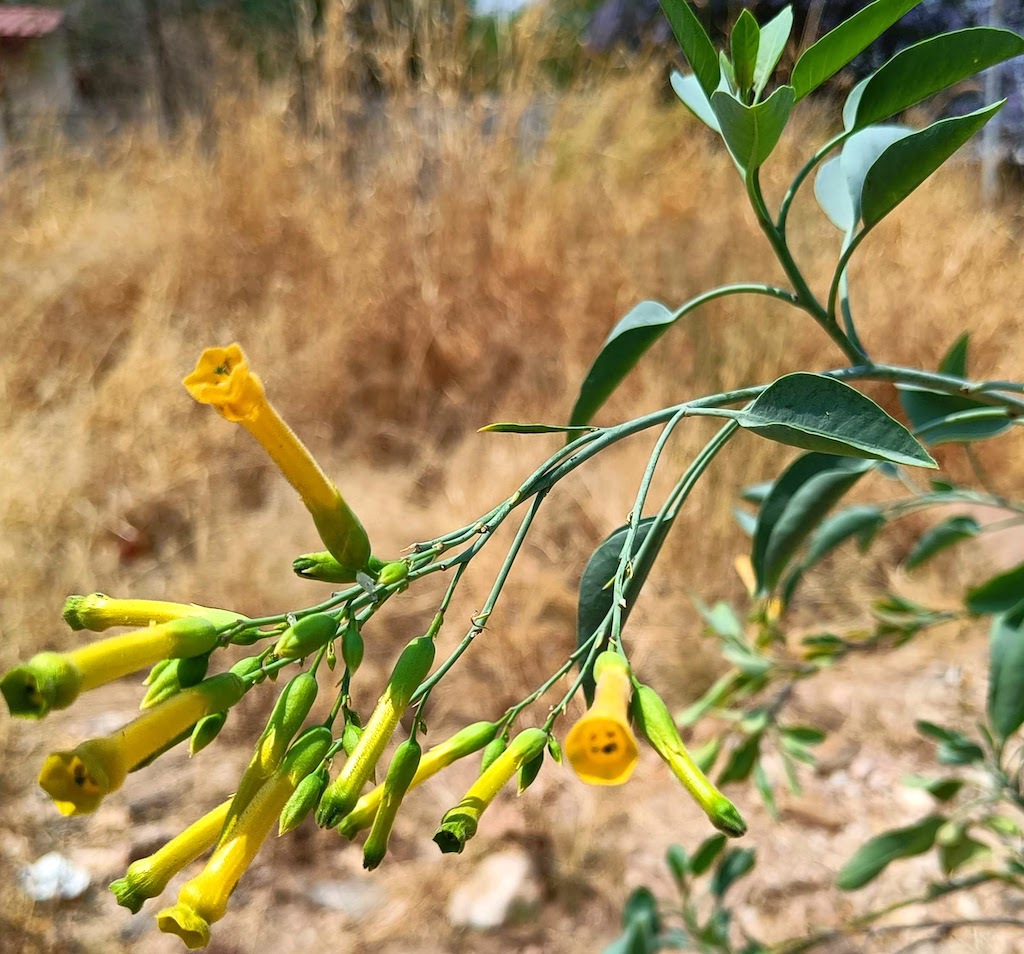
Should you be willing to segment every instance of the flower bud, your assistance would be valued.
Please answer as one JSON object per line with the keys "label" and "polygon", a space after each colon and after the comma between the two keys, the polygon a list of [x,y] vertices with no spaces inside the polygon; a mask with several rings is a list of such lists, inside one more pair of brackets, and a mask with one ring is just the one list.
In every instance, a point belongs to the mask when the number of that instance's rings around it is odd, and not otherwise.
{"label": "flower bud", "polygon": [[507,735],[503,734],[492,739],[490,743],[484,748],[481,759],[481,772],[486,771],[490,766],[507,748],[509,743],[509,739]]}
{"label": "flower bud", "polygon": [[409,565],[407,561],[401,560],[385,564],[378,574],[377,581],[378,585],[384,586],[388,586],[405,580],[408,575],[409,569]]}
{"label": "flower bud", "polygon": [[290,626],[281,636],[274,647],[273,654],[280,659],[300,659],[318,650],[337,635],[338,624],[335,617],[325,613],[317,613],[300,619]]}
{"label": "flower bud", "polygon": [[355,582],[357,570],[343,567],[329,551],[320,551],[301,555],[292,561],[293,570],[298,576],[312,580],[331,583],[348,583]]}
{"label": "flower bud", "polygon": [[633,715],[642,733],[685,787],[716,828],[731,837],[739,837],[746,833],[747,826],[737,809],[711,782],[695,763],[683,743],[673,719],[663,701],[649,686],[639,685],[633,693]]}
{"label": "flower bud", "polygon": [[299,784],[289,799],[281,813],[279,821],[279,836],[283,836],[298,827],[315,809],[329,781],[329,773],[325,767],[321,767],[305,777]]}
{"label": "flower bud", "polygon": [[115,599],[100,593],[94,593],[89,595],[72,595],[67,598],[62,614],[71,629],[100,631],[119,626],[144,627],[186,617],[198,617],[205,618],[219,627],[247,619],[243,615],[226,610],[195,605],[153,600],[127,599]]}
{"label": "flower bud", "polygon": [[[498,730],[498,725],[490,722],[476,722],[464,728],[446,740],[431,748],[423,755],[409,788],[418,786],[454,762],[489,745]],[[371,825],[383,797],[384,785],[379,785],[370,792],[362,796],[353,810],[338,825],[339,832],[351,841],[358,832]]]}
{"label": "flower bud", "polygon": [[192,731],[189,744],[189,753],[190,757],[194,756],[214,741],[224,726],[228,715],[227,710],[207,715],[198,721]]}
{"label": "flower bud", "polygon": [[350,619],[342,636],[342,657],[345,664],[351,674],[355,674],[360,666],[364,656],[364,642],[358,624],[354,619]]}
{"label": "flower bud", "polygon": [[400,805],[411,785],[421,760],[421,749],[415,738],[409,738],[399,746],[392,760],[383,784],[382,798],[364,847],[363,867],[371,871],[378,866],[386,854],[391,831]]}
{"label": "flower bud", "polygon": [[433,662],[435,648],[432,638],[423,636],[413,640],[406,646],[395,665],[391,677],[354,749],[345,763],[339,775],[326,790],[317,811],[317,822],[322,827],[333,827],[355,807],[363,787],[369,778],[409,704],[416,689],[427,675]]}
{"label": "flower bud", "polygon": [[182,689],[198,684],[206,677],[210,658],[209,654],[189,658],[162,660],[155,665],[144,683],[148,688],[139,708],[144,710],[165,700]]}
{"label": "flower bud", "polygon": [[469,789],[459,804],[446,813],[433,839],[443,853],[461,853],[466,843],[476,832],[481,815],[521,766],[531,761],[544,751],[548,733],[538,728],[531,728],[519,733],[512,741],[506,751],[500,755]]}

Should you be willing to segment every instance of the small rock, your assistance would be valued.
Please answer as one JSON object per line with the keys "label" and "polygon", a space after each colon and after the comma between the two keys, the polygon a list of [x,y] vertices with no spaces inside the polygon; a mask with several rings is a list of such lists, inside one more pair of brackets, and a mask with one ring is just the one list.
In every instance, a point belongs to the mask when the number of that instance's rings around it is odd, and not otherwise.
{"label": "small rock", "polygon": [[332,881],[322,881],[314,882],[309,889],[308,896],[311,901],[321,907],[341,912],[356,920],[362,919],[387,900],[383,889],[372,881],[360,878]]}
{"label": "small rock", "polygon": [[73,900],[84,894],[90,883],[90,875],[85,869],[77,866],[57,852],[51,852],[44,855],[31,865],[23,866],[19,873],[19,884],[24,893],[34,901],[41,902],[56,900]]}
{"label": "small rock", "polygon": [[512,920],[528,916],[536,907],[542,895],[531,858],[521,850],[510,849],[493,854],[480,863],[470,877],[455,889],[450,898],[448,908],[448,919],[454,926],[481,929],[496,928]]}

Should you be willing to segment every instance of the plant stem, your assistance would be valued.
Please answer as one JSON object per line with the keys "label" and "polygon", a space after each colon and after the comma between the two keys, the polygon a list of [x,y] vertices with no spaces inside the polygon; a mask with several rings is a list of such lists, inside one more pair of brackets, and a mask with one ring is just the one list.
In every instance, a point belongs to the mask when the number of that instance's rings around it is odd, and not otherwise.
{"label": "plant stem", "polygon": [[831,139],[818,149],[811,158],[799,171],[782,199],[776,229],[784,238],[789,213],[794,200],[799,189],[808,176],[827,155],[844,142],[852,133],[845,130]]}

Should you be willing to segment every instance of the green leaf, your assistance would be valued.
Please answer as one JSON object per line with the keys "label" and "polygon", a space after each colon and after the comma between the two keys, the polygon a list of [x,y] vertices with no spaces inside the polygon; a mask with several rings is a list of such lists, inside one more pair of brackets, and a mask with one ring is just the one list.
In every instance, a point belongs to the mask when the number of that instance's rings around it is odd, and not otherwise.
{"label": "green leaf", "polygon": [[927,530],[917,541],[905,561],[905,568],[909,571],[918,567],[943,550],[963,540],[977,536],[982,529],[976,520],[969,516],[954,516]]}
{"label": "green leaf", "polygon": [[570,426],[585,425],[643,355],[676,319],[676,315],[659,302],[648,300],[637,305],[615,325],[594,361],[582,384],[570,417]]}
{"label": "green leaf", "polygon": [[938,367],[939,373],[955,377],[966,378],[968,369],[968,356],[970,337],[970,332],[965,331],[958,337],[942,359]]}
{"label": "green leaf", "polygon": [[774,820],[778,820],[779,815],[772,786],[764,769],[762,760],[758,760],[754,768],[753,775],[753,781],[762,799],[769,814]]}
{"label": "green leaf", "polygon": [[880,125],[859,131],[850,137],[845,144],[840,157],[840,165],[846,181],[853,208],[854,224],[860,219],[862,212],[863,189],[865,180],[870,169],[878,159],[890,146],[912,134],[913,130],[909,127],[900,125]]}
{"label": "green leaf", "polygon": [[993,620],[990,639],[990,663],[987,708],[990,723],[1000,739],[1006,739],[1024,724],[1024,598],[1013,609]]}
{"label": "green leaf", "polygon": [[945,728],[924,720],[918,720],[915,725],[919,732],[939,742],[937,754],[938,760],[944,764],[970,764],[980,761],[984,758],[984,753],[980,746],[969,738],[959,732]]}
{"label": "green leaf", "polygon": [[706,32],[686,0],[661,0],[661,5],[676,38],[706,95],[710,97],[718,85],[720,77],[719,58]]}
{"label": "green leaf", "polygon": [[722,601],[717,602],[714,606],[710,608],[696,597],[692,597],[694,604],[707,626],[717,635],[730,640],[743,641],[744,631],[743,623],[730,605]]}
{"label": "green leaf", "polygon": [[794,68],[791,80],[799,100],[818,87],[846,65],[887,29],[922,0],[876,0],[845,21],[813,44],[800,56]]}
{"label": "green leaf", "polygon": [[963,145],[973,137],[1003,105],[1003,101],[966,115],[942,120],[889,146],[871,167],[865,179],[862,194],[862,217],[866,230],[875,225],[906,198]]}
{"label": "green leaf", "polygon": [[935,461],[904,427],[869,398],[847,385],[830,377],[798,371],[780,378],[772,384],[745,410],[724,413],[745,428],[769,439],[808,450],[854,457],[885,460],[915,466],[936,467]]}
{"label": "green leaf", "polygon": [[797,458],[780,476],[760,509],[752,545],[751,560],[759,591],[765,594],[773,590],[795,554],[809,534],[818,527],[824,516],[872,466],[870,462],[810,452]]}
{"label": "green leaf", "polygon": [[795,725],[785,727],[781,730],[784,736],[793,739],[803,745],[816,745],[820,744],[826,739],[826,732],[811,726]]}
{"label": "green leaf", "polygon": [[760,483],[744,487],[740,492],[741,498],[745,501],[760,505],[766,498],[770,492],[773,486],[774,481],[765,481]]}
{"label": "green leaf", "polygon": [[666,858],[666,863],[670,870],[678,886],[684,882],[689,871],[689,858],[684,848],[677,844],[673,844],[667,849]]}
{"label": "green leaf", "polygon": [[892,861],[925,853],[933,847],[939,828],[946,822],[942,816],[930,816],[915,824],[901,829],[890,830],[867,841],[842,868],[837,879],[839,889],[846,891],[856,890],[866,885],[880,874]]}
{"label": "green leaf", "polygon": [[486,425],[478,429],[478,433],[504,433],[527,434],[567,433],[578,435],[598,429],[590,426],[554,425],[534,423],[498,422]]}
{"label": "green leaf", "polygon": [[958,828],[958,835],[947,840],[943,840],[939,848],[940,865],[944,874],[948,877],[974,859],[989,854],[991,850],[989,846],[971,837],[966,831]]}
{"label": "green leaf", "polygon": [[717,780],[717,784],[721,786],[734,782],[743,781],[749,777],[758,759],[761,739],[761,734],[757,733],[747,738],[740,746],[733,750],[723,770]]}
{"label": "green leaf", "polygon": [[964,779],[952,777],[937,779],[932,779],[921,776],[911,776],[904,779],[905,784],[911,787],[918,788],[926,791],[939,802],[947,802],[953,799],[960,791],[966,783]]}
{"label": "green leaf", "polygon": [[694,116],[710,128],[716,132],[721,132],[718,119],[713,110],[709,99],[694,74],[682,74],[677,71],[673,71],[670,82],[673,89],[678,97]]}
{"label": "green leaf", "polygon": [[752,849],[742,849],[736,848],[728,852],[719,863],[712,877],[710,886],[712,892],[717,898],[721,899],[732,885],[747,874],[752,871],[756,863],[756,852]]}
{"label": "green leaf", "polygon": [[1024,53],[1024,38],[1008,30],[980,27],[945,33],[925,40],[900,51],[869,78],[860,92],[852,122],[846,128],[862,128],[882,121],[918,103],[941,90],[961,82],[981,71]]}
{"label": "green leaf", "polygon": [[730,38],[730,44],[737,85],[741,91],[748,91],[753,85],[760,41],[760,29],[756,20],[749,9],[744,8],[734,24]]}
{"label": "green leaf", "polygon": [[742,508],[733,508],[733,516],[738,526],[748,537],[752,537],[756,529],[757,517],[753,514]]}
{"label": "green leaf", "polygon": [[975,615],[1001,614],[1015,607],[1024,596],[1024,562],[1016,567],[996,575],[984,583],[970,589],[965,599],[965,605],[969,612]]}
{"label": "green leaf", "polygon": [[963,412],[980,411],[992,408],[971,398],[898,384],[897,388],[901,404],[914,429],[922,432],[926,443],[933,446],[943,443],[958,442],[972,442],[997,436],[1008,430],[1012,425],[1008,418],[987,418],[971,420],[957,419]]}
{"label": "green leaf", "polygon": [[723,137],[734,159],[744,172],[750,172],[760,167],[775,148],[784,129],[794,103],[793,89],[789,86],[780,86],[764,102],[751,106],[745,105],[728,92],[719,90],[711,94],[711,103],[720,125]]}
{"label": "green leaf", "polygon": [[[595,550],[587,564],[580,580],[577,623],[577,646],[583,645],[601,625],[612,606],[613,592],[607,584],[614,579],[628,531],[628,525],[616,530]],[[654,563],[671,526],[671,521],[664,521],[656,531],[657,535],[643,560],[635,561],[622,617],[625,622]],[[655,516],[641,519],[635,538],[633,556],[637,553],[656,522]],[[594,684],[592,672],[585,670],[583,687],[588,703],[593,699]],[[581,667],[585,666],[586,656],[581,661]]]}
{"label": "green leaf", "polygon": [[886,521],[885,515],[878,507],[871,505],[855,505],[845,509],[823,521],[813,535],[805,558],[802,562],[802,567],[806,570],[818,562],[837,547],[852,538],[857,537],[860,552],[864,552]]}
{"label": "green leaf", "polygon": [[697,849],[690,861],[690,869],[694,876],[699,876],[709,869],[726,845],[727,836],[723,834],[716,834],[705,840]]}
{"label": "green leaf", "polygon": [[754,92],[756,97],[760,96],[770,79],[789,41],[793,23],[792,6],[786,6],[774,18],[761,28],[756,64],[753,77]]}

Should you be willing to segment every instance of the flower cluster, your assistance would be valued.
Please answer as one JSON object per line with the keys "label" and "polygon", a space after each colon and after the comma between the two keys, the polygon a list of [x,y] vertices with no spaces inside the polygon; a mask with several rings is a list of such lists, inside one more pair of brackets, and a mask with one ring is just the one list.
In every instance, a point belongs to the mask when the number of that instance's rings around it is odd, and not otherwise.
{"label": "flower cluster", "polygon": [[[493,721],[476,722],[423,750],[423,711],[433,689],[483,629],[500,585],[466,637],[433,674],[437,638],[462,569],[456,574],[427,633],[411,640],[396,659],[388,681],[364,723],[355,705],[353,682],[364,655],[362,628],[388,600],[418,578],[450,567],[440,555],[483,534],[478,524],[415,547],[411,556],[390,562],[375,558],[362,523],[301,441],[277,413],[238,345],[206,350],[184,383],[193,398],[243,426],[266,450],[308,509],[324,549],[296,558],[292,569],[304,579],[355,584],[314,607],[256,620],[226,609],[155,600],[117,599],[101,594],[68,597],[63,616],[72,630],[97,632],[128,626],[129,632],[83,643],[66,652],[42,652],[2,676],[0,690],[12,715],[36,719],[72,705],[80,694],[148,669],[140,715],[114,733],[47,756],[38,782],[65,816],[92,813],[135,772],[186,740],[193,757],[214,741],[232,710],[253,687],[277,681],[280,672],[299,667],[283,685],[233,794],[148,857],[137,860],[110,887],[119,903],[133,912],[163,893],[173,877],[208,854],[202,869],[182,885],[176,901],[156,914],[159,929],[179,936],[189,949],[208,945],[213,924],[224,916],[232,892],[275,825],[283,835],[309,818],[351,840],[365,830],[364,865],[372,870],[386,857],[392,827],[406,794],[458,760],[483,751],[479,776],[441,820],[433,838],[442,852],[461,852],[480,824],[482,814],[516,776],[520,793],[534,780],[547,754],[562,761],[552,725],[584,682],[582,673],[543,727],[512,728],[524,710],[571,670],[573,656],[541,687]],[[595,657],[595,702],[564,739],[569,762],[584,781],[601,785],[621,784],[629,778],[639,757],[629,709],[641,731],[687,787],[717,827],[736,836],[746,829],[737,811],[693,765],[663,704],[648,687],[638,686],[622,653],[608,650]],[[343,667],[337,695],[326,717],[313,717],[323,666],[333,671],[340,661]],[[371,785],[387,751],[403,730],[403,718],[409,731],[395,746],[382,783]],[[229,647],[259,645],[255,654],[227,663]],[[467,562],[480,546],[472,543],[457,555]],[[514,500],[490,515],[500,523]]]}

